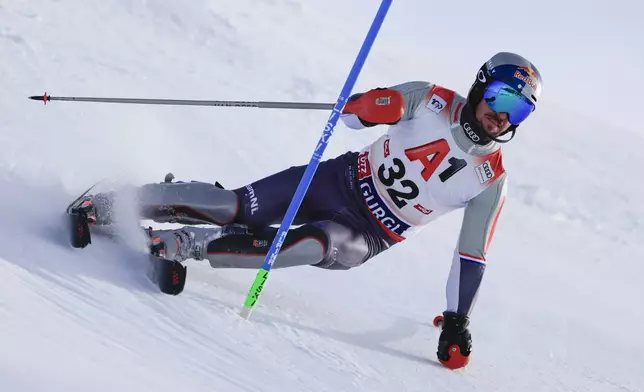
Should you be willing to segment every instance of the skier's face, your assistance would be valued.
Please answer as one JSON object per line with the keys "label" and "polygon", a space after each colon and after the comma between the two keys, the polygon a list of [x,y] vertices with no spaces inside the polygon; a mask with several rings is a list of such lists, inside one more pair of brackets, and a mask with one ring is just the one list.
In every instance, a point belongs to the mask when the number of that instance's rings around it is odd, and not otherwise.
{"label": "skier's face", "polygon": [[476,118],[490,136],[496,137],[506,131],[511,125],[508,118],[508,114],[504,112],[500,113],[494,112],[484,100],[481,101],[476,108]]}

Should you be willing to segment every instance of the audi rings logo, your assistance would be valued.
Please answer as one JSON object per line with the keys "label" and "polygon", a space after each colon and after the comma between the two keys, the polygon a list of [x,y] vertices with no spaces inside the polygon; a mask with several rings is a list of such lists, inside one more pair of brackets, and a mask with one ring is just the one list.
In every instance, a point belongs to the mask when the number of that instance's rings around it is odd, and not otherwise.
{"label": "audi rings logo", "polygon": [[495,172],[490,161],[488,160],[482,164],[476,167],[476,172],[481,184],[485,184],[487,182],[491,180],[495,177]]}
{"label": "audi rings logo", "polygon": [[480,141],[480,137],[474,132],[469,123],[468,124],[467,122],[463,124],[463,127],[466,132],[467,136],[473,141],[476,142]]}

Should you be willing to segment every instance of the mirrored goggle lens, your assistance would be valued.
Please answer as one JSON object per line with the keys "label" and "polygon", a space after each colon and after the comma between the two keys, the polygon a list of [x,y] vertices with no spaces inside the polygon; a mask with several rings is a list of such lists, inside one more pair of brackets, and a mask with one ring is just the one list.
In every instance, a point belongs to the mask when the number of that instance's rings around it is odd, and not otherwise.
{"label": "mirrored goggle lens", "polygon": [[517,125],[525,120],[534,109],[534,105],[524,96],[521,93],[510,86],[500,81],[493,81],[487,88],[484,94],[484,98],[489,107],[496,112],[500,113],[504,112],[508,113],[509,121],[512,125]]}

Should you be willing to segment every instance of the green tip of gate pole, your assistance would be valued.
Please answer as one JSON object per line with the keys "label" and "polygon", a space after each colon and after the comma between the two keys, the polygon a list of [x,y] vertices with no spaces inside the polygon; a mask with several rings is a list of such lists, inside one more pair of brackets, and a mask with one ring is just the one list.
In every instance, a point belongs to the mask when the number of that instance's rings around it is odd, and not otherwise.
{"label": "green tip of gate pole", "polygon": [[258,301],[259,297],[270,274],[270,271],[263,268],[260,268],[253,284],[248,294],[241,312],[240,311],[240,316],[245,319],[248,320],[253,309]]}

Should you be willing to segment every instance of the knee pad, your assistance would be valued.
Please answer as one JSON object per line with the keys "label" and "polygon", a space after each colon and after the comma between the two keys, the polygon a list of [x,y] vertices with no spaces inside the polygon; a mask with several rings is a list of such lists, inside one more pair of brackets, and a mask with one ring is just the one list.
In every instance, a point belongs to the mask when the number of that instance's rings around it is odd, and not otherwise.
{"label": "knee pad", "polygon": [[313,224],[325,233],[328,243],[328,249],[326,257],[319,263],[313,266],[325,269],[336,270],[347,270],[362,265],[371,255],[368,244],[363,235],[341,224],[331,221],[321,221]]}

